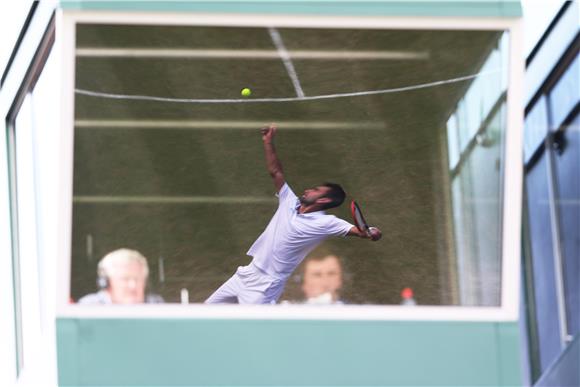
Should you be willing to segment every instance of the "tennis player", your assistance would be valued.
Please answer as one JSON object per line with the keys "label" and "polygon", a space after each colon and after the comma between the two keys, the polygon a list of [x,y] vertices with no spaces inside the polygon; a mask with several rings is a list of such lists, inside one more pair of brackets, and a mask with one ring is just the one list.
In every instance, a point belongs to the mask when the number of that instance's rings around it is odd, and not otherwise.
{"label": "tennis player", "polygon": [[372,226],[367,234],[348,222],[325,213],[326,209],[340,206],[346,197],[345,193],[339,184],[327,183],[307,190],[298,198],[286,182],[281,164],[277,156],[274,145],[276,130],[274,124],[261,129],[268,171],[273,179],[279,201],[278,209],[264,231],[246,253],[254,258],[249,265],[238,268],[235,274],[210,296],[204,303],[274,304],[282,294],[286,281],[308,253],[326,238],[332,236],[356,236],[376,241],[383,236],[378,228]]}

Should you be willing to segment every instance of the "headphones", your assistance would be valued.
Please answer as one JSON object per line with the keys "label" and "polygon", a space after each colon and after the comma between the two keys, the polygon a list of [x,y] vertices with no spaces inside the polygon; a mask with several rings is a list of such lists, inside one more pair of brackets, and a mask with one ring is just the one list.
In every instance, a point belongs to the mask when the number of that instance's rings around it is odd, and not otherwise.
{"label": "headphones", "polygon": [[106,272],[105,266],[103,263],[104,259],[102,259],[99,263],[97,273],[98,271],[97,282],[97,286],[99,290],[104,290],[108,289],[109,285],[109,279]]}
{"label": "headphones", "polygon": [[108,277],[107,277],[103,275],[99,275],[97,279],[97,286],[99,289],[100,290],[106,290],[109,286],[109,282]]}

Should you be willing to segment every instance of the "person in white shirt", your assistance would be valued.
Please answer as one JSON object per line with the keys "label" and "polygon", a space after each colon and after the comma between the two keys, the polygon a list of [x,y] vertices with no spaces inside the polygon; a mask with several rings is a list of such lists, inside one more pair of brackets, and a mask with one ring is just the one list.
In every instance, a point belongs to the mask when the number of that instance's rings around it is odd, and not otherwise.
{"label": "person in white shirt", "polygon": [[383,236],[378,228],[372,227],[369,233],[361,232],[353,225],[332,215],[326,214],[324,210],[339,206],[343,203],[346,195],[339,184],[327,183],[307,190],[298,198],[286,182],[281,164],[277,157],[273,141],[276,133],[276,127],[272,125],[261,129],[268,171],[273,179],[279,201],[278,208],[265,230],[246,253],[254,258],[249,265],[238,268],[235,274],[211,295],[204,303],[210,304],[223,303],[258,304],[274,304],[283,292],[286,281],[307,254],[326,238],[332,236],[356,236],[376,241]]}

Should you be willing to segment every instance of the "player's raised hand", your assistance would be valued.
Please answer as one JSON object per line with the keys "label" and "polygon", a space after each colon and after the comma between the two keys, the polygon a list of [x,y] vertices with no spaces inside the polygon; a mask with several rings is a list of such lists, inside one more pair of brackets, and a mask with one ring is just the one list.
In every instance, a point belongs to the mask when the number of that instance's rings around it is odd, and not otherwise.
{"label": "player's raised hand", "polygon": [[264,126],[266,127],[261,128],[262,140],[266,142],[271,142],[273,139],[275,135],[276,131],[276,127],[273,123],[268,126]]}

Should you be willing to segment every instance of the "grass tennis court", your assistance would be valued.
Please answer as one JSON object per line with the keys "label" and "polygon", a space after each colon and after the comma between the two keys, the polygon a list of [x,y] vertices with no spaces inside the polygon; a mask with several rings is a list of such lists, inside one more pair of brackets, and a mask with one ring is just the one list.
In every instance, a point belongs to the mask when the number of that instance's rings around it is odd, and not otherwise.
{"label": "grass tennis court", "polygon": [[[168,301],[178,302],[180,288],[188,288],[191,302],[201,302],[238,267],[251,261],[244,253],[263,230],[276,207],[272,183],[266,169],[258,127],[271,122],[279,123],[277,148],[288,182],[299,196],[303,189],[328,181],[338,182],[363,206],[368,223],[380,226],[385,236],[378,244],[355,240],[329,239],[322,248],[342,256],[347,274],[344,299],[351,303],[398,304],[402,287],[413,287],[420,304],[453,304],[457,290],[450,173],[448,165],[446,124],[470,84],[470,80],[403,92],[309,101],[224,104],[204,104],[98,98],[77,94],[75,105],[75,140],[72,269],[72,295],[75,299],[94,290],[97,260],[112,249],[125,246],[140,250],[150,259],[152,288]],[[111,93],[175,98],[224,99],[240,98],[240,89],[250,86],[253,98],[296,97],[296,88],[280,58],[251,59],[251,52],[277,52],[267,28],[80,25],[77,31],[76,88]],[[476,74],[500,38],[499,32],[350,30],[346,29],[284,29],[278,30],[289,53],[305,51],[317,59],[304,55],[292,60],[299,82],[306,96],[400,88]],[[351,221],[347,205],[332,213]],[[285,298],[293,298],[298,286],[290,280]],[[163,279],[159,275],[159,257],[163,257]],[[87,235],[92,237],[92,248],[87,248]],[[225,50],[230,57],[215,57]]]}

